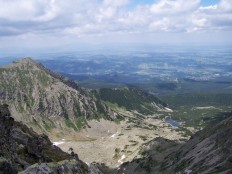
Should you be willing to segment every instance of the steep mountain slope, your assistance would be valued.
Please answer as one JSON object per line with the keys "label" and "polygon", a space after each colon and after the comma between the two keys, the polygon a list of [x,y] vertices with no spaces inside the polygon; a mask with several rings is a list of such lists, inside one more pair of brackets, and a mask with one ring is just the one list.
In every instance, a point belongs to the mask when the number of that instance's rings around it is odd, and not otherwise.
{"label": "steep mountain slope", "polygon": [[179,171],[183,172],[184,171],[192,171],[192,173],[232,173],[232,136],[231,138],[232,132],[232,112],[228,118],[215,125],[211,125],[196,133],[187,143],[180,147],[180,149],[176,152],[167,157],[168,160],[164,162],[164,166],[166,166],[168,170],[173,170],[177,172]]}
{"label": "steep mountain slope", "polygon": [[[69,128],[77,130],[87,125],[88,126],[87,120],[104,118],[110,120],[119,120],[123,119],[125,111],[131,111],[135,116],[152,115],[158,111],[165,110],[167,105],[155,96],[135,88],[103,89],[90,91],[80,88],[76,83],[61,75],[53,72],[46,68],[41,64],[36,62],[30,58],[25,58],[4,67],[0,68],[0,103],[8,103],[11,111],[16,119],[25,123],[38,131],[49,132],[54,128],[60,129],[58,130]],[[114,106],[126,109],[122,112],[119,112]]]}
{"label": "steep mountain slope", "polygon": [[87,91],[80,89],[75,83],[68,79],[47,69],[42,65],[34,61],[30,58],[24,58],[0,69],[0,103],[5,103],[9,104],[11,110],[14,114],[17,120],[23,120],[24,122],[33,123],[34,125],[38,125],[45,130],[49,130],[54,127],[70,127],[76,130],[85,124],[86,119],[102,117],[110,119],[111,111],[102,101],[97,99]]}
{"label": "steep mountain slope", "polygon": [[26,170],[22,173],[53,173],[66,172],[70,172],[86,174],[90,173],[90,168],[83,162],[78,158],[77,154],[73,154],[71,155],[62,151],[61,149],[53,145],[50,141],[46,135],[39,135],[31,129],[19,122],[14,121],[13,117],[11,117],[7,105],[0,105],[0,169],[0,173],[7,174],[15,174],[21,171]]}
{"label": "steep mountain slope", "polygon": [[211,125],[198,132],[192,136],[190,140],[183,144],[182,145],[176,142],[161,138],[157,138],[143,145],[141,149],[141,157],[135,159],[131,162],[126,163],[121,166],[119,170],[114,172],[119,174],[123,172],[128,174],[132,173],[136,174],[155,173],[168,173],[166,174],[175,173],[187,173],[191,174],[200,173],[204,174],[209,173],[220,173],[227,174],[232,173],[232,125],[232,113],[230,113],[230,116],[226,119],[216,124]]}

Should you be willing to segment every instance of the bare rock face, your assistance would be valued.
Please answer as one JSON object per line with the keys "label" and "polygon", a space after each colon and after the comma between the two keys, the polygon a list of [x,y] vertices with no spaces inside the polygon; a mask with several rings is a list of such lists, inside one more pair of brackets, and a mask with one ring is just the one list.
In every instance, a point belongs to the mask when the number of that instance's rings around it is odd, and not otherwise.
{"label": "bare rock face", "polygon": [[17,170],[14,168],[13,167],[11,163],[6,159],[2,157],[0,159],[0,173],[6,174],[9,173],[13,174],[17,174]]}
{"label": "bare rock face", "polygon": [[232,174],[232,125],[232,113],[228,113],[228,117],[224,120],[218,123],[211,124],[191,137],[187,142],[183,144],[179,144],[170,140],[159,138],[157,138],[145,144],[142,148],[146,150],[141,151],[141,157],[128,162],[121,165],[119,169],[115,170],[114,173],[120,174],[124,172],[128,174],[149,174],[157,173],[168,174],[172,173],[185,174],[194,174],[198,173],[205,174],[211,173]]}
{"label": "bare rock face", "polygon": [[[34,125],[43,123],[42,127],[47,130],[60,124],[59,120],[64,119],[74,122],[80,118],[84,120],[91,118],[102,117],[110,119],[112,114],[111,110],[99,99],[97,99],[89,92],[80,88],[76,83],[62,76],[51,71],[40,64],[34,61],[30,58],[24,58],[0,69],[0,103],[7,103],[9,106],[11,111],[15,113],[14,115],[18,120],[22,120],[24,123],[29,122]],[[75,123],[69,126],[75,129],[79,129]],[[46,119],[45,123],[42,122]],[[65,123],[60,125],[66,125]]]}
{"label": "bare rock face", "polygon": [[223,173],[227,174],[232,173],[232,162],[231,158],[232,150],[232,136],[231,138],[232,132],[232,113],[229,113],[226,119],[216,124],[210,125],[193,135],[189,141],[178,149],[175,153],[171,154],[164,163],[167,169],[171,168],[176,172],[181,172],[183,173],[187,171],[190,173]]}
{"label": "bare rock face", "polygon": [[7,105],[0,105],[0,173],[14,174],[21,171],[26,170],[22,173],[36,173],[36,171],[40,171],[43,174],[45,170],[48,173],[59,173],[59,167],[64,168],[67,173],[72,171],[75,173],[81,173],[85,174],[90,173],[89,167],[85,163],[78,159],[78,155],[71,155],[62,151],[61,149],[53,145],[46,135],[39,135],[31,129],[19,122],[14,121],[14,120],[10,115]]}
{"label": "bare rock face", "polygon": [[[84,171],[88,171],[87,173],[89,174],[90,172],[88,168],[88,166],[82,167],[83,168],[78,167],[78,162],[74,160],[66,160],[55,163],[57,162],[35,164],[29,167],[24,171],[22,172],[25,174],[35,174],[39,173],[44,174],[67,174],[71,173],[76,174],[80,174]],[[87,172],[84,172],[85,173]]]}

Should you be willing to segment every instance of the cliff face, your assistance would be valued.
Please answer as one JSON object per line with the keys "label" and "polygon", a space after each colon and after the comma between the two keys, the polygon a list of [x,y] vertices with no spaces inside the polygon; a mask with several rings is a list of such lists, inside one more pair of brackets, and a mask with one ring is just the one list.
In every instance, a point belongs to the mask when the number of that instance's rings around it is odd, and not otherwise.
{"label": "cliff face", "polygon": [[186,143],[182,146],[174,153],[167,157],[167,160],[163,164],[170,170],[177,172],[181,172],[188,171],[191,173],[222,173],[226,174],[232,173],[232,117],[232,113],[228,114],[228,118],[224,120],[219,123],[212,125],[210,125],[202,130],[198,132]]}
{"label": "cliff face", "polygon": [[78,156],[75,154],[70,155],[70,154],[64,152],[58,147],[53,145],[46,135],[39,135],[31,129],[19,122],[14,121],[14,118],[10,116],[10,113],[7,105],[0,105],[0,168],[0,173],[9,173],[13,174],[25,170],[24,174],[25,173],[35,173],[39,171],[48,171],[44,173],[49,173],[49,171],[57,174],[59,170],[72,171],[76,173],[81,173],[85,174],[90,173],[90,169],[85,163],[78,159]]}
{"label": "cliff face", "polygon": [[130,174],[142,174],[155,173],[170,174],[174,173],[183,174],[192,174],[199,173],[203,174],[214,173],[228,174],[232,173],[232,117],[232,113],[229,113],[227,118],[221,122],[212,124],[208,126],[202,130],[193,135],[190,140],[183,144],[169,140],[161,138],[157,138],[143,145],[140,152],[141,156],[140,157],[122,165],[119,170],[114,171],[119,174],[123,172]]}
{"label": "cliff face", "polygon": [[[70,80],[45,68],[45,67],[29,58],[25,58],[21,60],[13,63],[0,69],[0,103],[5,103],[9,104],[11,110],[16,118],[25,122],[32,122],[36,124],[42,117],[50,120],[45,120],[45,122],[50,123],[49,126],[45,126],[45,128],[53,127],[58,125],[57,121],[61,118],[69,119],[74,122],[81,117],[84,123],[87,118],[93,118],[104,117],[110,119],[111,111],[101,100],[97,99],[87,91],[80,89],[77,84]],[[78,128],[74,123],[71,127]]]}

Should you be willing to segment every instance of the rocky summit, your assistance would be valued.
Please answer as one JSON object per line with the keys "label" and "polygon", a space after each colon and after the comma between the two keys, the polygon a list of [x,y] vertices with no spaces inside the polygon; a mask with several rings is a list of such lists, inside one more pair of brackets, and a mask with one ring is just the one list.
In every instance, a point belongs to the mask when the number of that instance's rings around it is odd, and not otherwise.
{"label": "rocky summit", "polygon": [[44,173],[42,174],[71,173],[69,172],[80,174],[101,173],[99,169],[95,165],[90,165],[90,167],[80,160],[79,161],[78,155],[72,152],[69,154],[64,152],[59,148],[51,143],[50,139],[45,135],[40,135],[35,132],[23,124],[15,121],[13,117],[11,117],[8,107],[8,105],[0,105],[0,174],[14,174],[19,172],[25,174]]}
{"label": "rocky summit", "polygon": [[62,129],[65,128],[70,128],[76,130],[80,129],[82,126],[86,125],[86,120],[93,118],[102,118],[113,119],[114,113],[99,99],[86,90],[80,88],[76,83],[61,75],[53,72],[46,68],[41,64],[36,62],[30,58],[26,58],[16,61],[4,67],[0,68],[0,103],[7,103],[11,112],[14,113],[14,117],[19,121],[23,120],[24,123],[42,132],[48,132],[54,128]]}

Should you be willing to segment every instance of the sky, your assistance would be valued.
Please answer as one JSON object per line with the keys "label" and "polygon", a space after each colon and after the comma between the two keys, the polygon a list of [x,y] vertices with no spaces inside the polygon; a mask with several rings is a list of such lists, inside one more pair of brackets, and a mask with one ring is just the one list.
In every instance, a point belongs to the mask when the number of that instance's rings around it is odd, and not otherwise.
{"label": "sky", "polygon": [[177,44],[232,44],[232,0],[29,0],[0,0],[0,52],[12,52],[32,50],[60,50],[98,48],[123,46],[123,47],[136,45]]}

